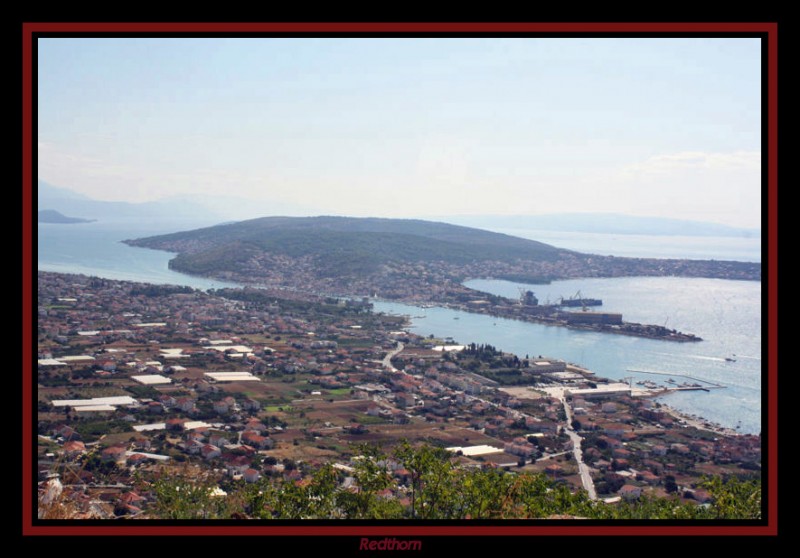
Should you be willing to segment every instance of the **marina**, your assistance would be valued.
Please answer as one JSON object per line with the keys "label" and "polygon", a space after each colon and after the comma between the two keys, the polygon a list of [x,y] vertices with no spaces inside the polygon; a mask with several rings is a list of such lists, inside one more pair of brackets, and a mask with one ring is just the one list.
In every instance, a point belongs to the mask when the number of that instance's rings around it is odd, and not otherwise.
{"label": "marina", "polygon": [[[688,375],[646,370],[634,369],[628,368],[627,371],[642,374],[647,374],[663,376],[669,376],[666,382],[673,385],[669,387],[661,386],[651,381],[640,381],[636,383],[650,390],[656,390],[660,393],[667,393],[675,391],[694,391],[698,390],[707,392],[713,389],[724,389],[726,386],[713,382],[693,377]],[[673,376],[685,378],[695,383],[684,382],[679,385]]]}

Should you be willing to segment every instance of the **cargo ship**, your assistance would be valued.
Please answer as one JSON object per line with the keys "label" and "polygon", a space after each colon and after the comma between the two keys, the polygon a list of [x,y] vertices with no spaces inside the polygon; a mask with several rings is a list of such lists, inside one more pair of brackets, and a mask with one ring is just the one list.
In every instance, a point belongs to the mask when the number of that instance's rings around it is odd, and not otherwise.
{"label": "cargo ship", "polygon": [[561,299],[560,306],[567,307],[599,306],[603,305],[602,304],[602,299],[584,298],[582,299]]}
{"label": "cargo ship", "polygon": [[603,304],[601,299],[587,298],[583,297],[579,290],[576,294],[569,298],[565,298],[562,296],[558,305],[564,307],[577,307],[600,306]]}

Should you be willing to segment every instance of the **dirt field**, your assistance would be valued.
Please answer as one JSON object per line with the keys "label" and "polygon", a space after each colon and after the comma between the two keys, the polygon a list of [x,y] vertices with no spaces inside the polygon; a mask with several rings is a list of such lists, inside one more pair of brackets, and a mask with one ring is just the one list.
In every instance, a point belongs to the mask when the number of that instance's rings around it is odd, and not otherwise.
{"label": "dirt field", "polygon": [[525,399],[529,399],[534,400],[543,397],[542,394],[533,390],[528,387],[504,387],[498,389],[520,400]]}
{"label": "dirt field", "polygon": [[409,424],[368,425],[368,433],[357,435],[345,435],[342,439],[354,443],[365,442],[392,445],[404,439],[415,440],[423,440],[446,447],[488,444],[503,447],[503,442],[497,439],[464,427],[453,425],[445,425],[422,422],[413,422]]}
{"label": "dirt field", "polygon": [[287,459],[291,459],[295,461],[308,461],[317,460],[321,462],[333,461],[337,460],[337,452],[330,450],[322,449],[306,444],[295,446],[290,443],[289,445],[282,444],[274,449],[269,451],[269,455],[274,457],[279,460]]}

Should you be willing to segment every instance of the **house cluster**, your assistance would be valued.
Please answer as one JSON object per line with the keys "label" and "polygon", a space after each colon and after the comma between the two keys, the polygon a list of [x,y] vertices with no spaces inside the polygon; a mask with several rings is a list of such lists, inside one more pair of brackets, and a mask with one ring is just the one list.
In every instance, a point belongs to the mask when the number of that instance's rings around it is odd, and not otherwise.
{"label": "house cluster", "polygon": [[[530,397],[503,389],[488,373],[497,370],[475,360],[470,366],[446,350],[435,350],[431,340],[398,331],[398,319],[359,312],[331,317],[330,308],[278,299],[254,302],[164,286],[145,287],[132,283],[42,272],[39,276],[38,383],[39,470],[42,490],[55,489],[54,471],[64,486],[84,486],[75,500],[90,517],[141,513],[151,496],[133,481],[168,467],[188,466],[222,475],[226,482],[255,482],[268,475],[303,483],[307,471],[329,460],[350,468],[354,463],[319,450],[325,436],[335,448],[368,435],[372,441],[394,440],[391,428],[421,427],[428,437],[432,429],[444,436],[474,433],[497,448],[495,455],[458,457],[464,465],[531,466],[580,487],[574,465],[554,457],[572,452],[562,401],[540,389]],[[620,392],[601,400],[571,395],[572,427],[584,437],[584,456],[594,478],[607,490],[628,498],[646,489],[696,491],[696,481],[704,472],[754,470],[760,466],[760,439],[750,436],[712,437],[686,427],[655,403]],[[556,360],[515,358],[500,354],[496,361],[523,372],[526,382],[568,387],[577,394],[591,382]],[[400,339],[406,346],[389,364],[383,360]],[[427,281],[435,270],[420,265],[412,276]],[[398,466],[391,471],[401,479],[408,473]],[[338,412],[339,406],[357,411]]]}
{"label": "house cluster", "polygon": [[640,490],[651,489],[658,493],[679,491],[700,500],[704,492],[695,488],[703,474],[729,474],[736,472],[746,475],[750,472],[759,470],[761,461],[761,437],[751,435],[725,436],[691,427],[652,400],[628,395],[616,395],[613,400],[592,400],[574,396],[571,402],[574,415],[573,426],[583,437],[583,456],[595,479],[601,486],[626,490],[619,495],[628,498],[636,492],[631,486]]}
{"label": "house cluster", "polygon": [[[482,298],[479,292],[461,286],[461,277],[474,277],[572,278],[676,275],[736,279],[760,279],[760,267],[747,263],[635,258],[621,258],[573,253],[561,253],[558,258],[520,259],[509,261],[477,260],[470,263],[452,263],[444,261],[407,262],[399,261],[387,261],[372,273],[340,276],[320,272],[311,256],[293,257],[283,254],[254,252],[234,270],[214,272],[217,278],[252,284],[291,296],[304,297],[294,286],[303,284],[305,293],[339,293],[351,296],[377,295],[382,298],[402,300],[411,303],[464,304],[465,309],[469,300]],[[171,249],[178,251],[190,249],[179,241]]]}

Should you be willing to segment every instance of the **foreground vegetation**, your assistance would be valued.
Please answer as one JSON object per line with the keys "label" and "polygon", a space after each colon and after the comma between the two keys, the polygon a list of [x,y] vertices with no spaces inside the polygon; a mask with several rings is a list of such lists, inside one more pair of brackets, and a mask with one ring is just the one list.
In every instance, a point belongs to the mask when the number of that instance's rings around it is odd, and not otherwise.
{"label": "foreground vegetation", "polygon": [[[152,484],[155,500],[151,517],[168,519],[226,519],[230,518],[283,519],[522,519],[549,518],[688,520],[736,520],[761,518],[761,480],[750,480],[710,478],[700,485],[714,497],[711,503],[702,506],[678,499],[645,497],[610,504],[590,500],[584,491],[573,494],[565,484],[556,483],[541,474],[514,474],[493,468],[475,469],[458,468],[446,450],[429,446],[415,448],[404,442],[389,457],[373,446],[359,447],[362,457],[350,474],[356,481],[350,488],[342,488],[341,481],[345,474],[327,464],[301,483],[265,478],[256,483],[238,486],[225,495],[215,495],[216,484],[209,480],[168,474]],[[401,463],[409,474],[406,483],[398,482],[387,467],[389,460]]]}

